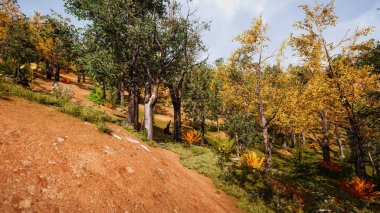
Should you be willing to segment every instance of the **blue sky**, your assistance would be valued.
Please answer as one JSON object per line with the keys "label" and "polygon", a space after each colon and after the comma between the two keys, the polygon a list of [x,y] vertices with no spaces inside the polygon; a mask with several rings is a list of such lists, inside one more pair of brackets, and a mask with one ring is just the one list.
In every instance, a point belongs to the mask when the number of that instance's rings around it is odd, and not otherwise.
{"label": "blue sky", "polygon": [[[226,58],[230,55],[232,51],[238,47],[238,43],[231,41],[234,37],[248,29],[253,18],[262,13],[265,20],[269,25],[270,49],[275,50],[283,40],[289,38],[289,35],[293,30],[291,26],[294,22],[303,18],[303,11],[296,6],[300,4],[311,3],[316,2],[311,0],[193,0],[190,6],[197,9],[198,16],[204,21],[211,21],[211,30],[204,33],[203,37],[206,45],[208,47],[209,63],[220,57]],[[380,10],[376,10],[380,7],[380,0],[336,0],[335,6],[337,15],[339,16],[337,27],[333,30],[326,33],[328,39],[334,41],[338,41],[345,33],[349,29],[353,30],[358,26],[366,26],[370,25],[377,27],[371,37],[380,40]],[[23,12],[27,15],[32,15],[35,11],[39,11],[43,14],[50,13],[50,8],[61,14],[70,17],[77,26],[82,26],[86,24],[77,20],[73,17],[66,14],[64,8],[62,0],[19,0],[19,4]],[[293,57],[289,50],[287,53],[287,62],[297,61],[297,57]],[[321,0],[319,2],[326,3],[329,1]],[[182,2],[187,2],[184,0],[179,0]]]}

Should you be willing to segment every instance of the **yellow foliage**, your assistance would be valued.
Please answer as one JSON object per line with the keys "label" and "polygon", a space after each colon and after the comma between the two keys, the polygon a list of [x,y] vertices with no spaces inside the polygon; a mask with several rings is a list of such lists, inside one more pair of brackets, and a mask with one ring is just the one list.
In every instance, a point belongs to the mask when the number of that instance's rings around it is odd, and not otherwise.
{"label": "yellow foliage", "polygon": [[197,132],[198,131],[193,130],[189,130],[191,131],[187,131],[184,135],[182,132],[182,137],[187,143],[191,144],[200,142],[200,137]]}
{"label": "yellow foliage", "polygon": [[248,152],[243,155],[243,159],[246,164],[250,167],[253,168],[262,168],[264,161],[265,158],[263,156],[262,158],[258,157],[256,153],[252,151],[251,151],[249,152]]}

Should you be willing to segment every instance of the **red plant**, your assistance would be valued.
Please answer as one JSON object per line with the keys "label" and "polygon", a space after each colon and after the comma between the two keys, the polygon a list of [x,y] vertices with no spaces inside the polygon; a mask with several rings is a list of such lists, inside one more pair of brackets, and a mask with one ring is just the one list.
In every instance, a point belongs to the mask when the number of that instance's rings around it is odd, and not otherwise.
{"label": "red plant", "polygon": [[345,189],[356,197],[360,199],[369,200],[373,200],[379,198],[380,194],[380,192],[378,191],[374,191],[374,189],[376,185],[366,181],[366,180],[356,177],[349,183],[343,180],[343,186]]}
{"label": "red plant", "polygon": [[72,83],[71,82],[71,80],[69,78],[61,77],[61,82],[68,84]]}
{"label": "red plant", "polygon": [[112,103],[106,103],[104,106],[110,109],[113,109],[113,107]]}
{"label": "red plant", "polygon": [[330,164],[326,162],[323,161],[319,164],[323,167],[331,171],[336,172],[340,172],[341,170],[340,166],[335,163],[332,161],[331,160]]}

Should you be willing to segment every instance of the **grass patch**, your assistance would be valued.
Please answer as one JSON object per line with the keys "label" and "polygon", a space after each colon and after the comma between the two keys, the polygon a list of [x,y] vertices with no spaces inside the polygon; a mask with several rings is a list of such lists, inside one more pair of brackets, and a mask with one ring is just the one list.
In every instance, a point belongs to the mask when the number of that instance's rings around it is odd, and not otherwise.
{"label": "grass patch", "polygon": [[34,102],[45,105],[54,107],[59,111],[72,116],[80,118],[85,121],[97,124],[99,123],[110,122],[115,123],[116,121],[115,119],[108,115],[103,112],[98,111],[91,108],[92,107],[81,106],[78,104],[71,102],[70,100],[59,97],[54,96],[49,93],[45,92],[35,92],[33,91],[14,84],[4,82],[0,82],[0,94],[7,94],[14,95],[21,98]]}

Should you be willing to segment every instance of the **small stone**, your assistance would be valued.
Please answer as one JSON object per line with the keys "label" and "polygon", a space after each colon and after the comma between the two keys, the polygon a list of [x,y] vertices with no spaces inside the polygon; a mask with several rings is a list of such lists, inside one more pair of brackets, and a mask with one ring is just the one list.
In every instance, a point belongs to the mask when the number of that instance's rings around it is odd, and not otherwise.
{"label": "small stone", "polygon": [[146,151],[151,152],[148,148],[147,146],[140,144],[140,146],[146,150]]}
{"label": "small stone", "polygon": [[61,143],[65,141],[67,139],[64,137],[57,137],[57,141]]}
{"label": "small stone", "polygon": [[134,139],[127,136],[125,136],[125,139],[129,142],[137,144],[140,144],[140,142]]}
{"label": "small stone", "polygon": [[104,151],[106,154],[111,155],[115,154],[114,150],[113,152],[106,144]]}
{"label": "small stone", "polygon": [[123,140],[121,136],[120,136],[115,133],[111,133],[111,135],[119,140]]}
{"label": "small stone", "polygon": [[131,167],[127,167],[127,172],[131,174],[135,172],[134,171]]}
{"label": "small stone", "polygon": [[21,163],[25,166],[29,166],[33,163],[31,161],[27,160],[22,160]]}
{"label": "small stone", "polygon": [[19,202],[19,208],[26,209],[32,208],[31,207],[32,202],[30,198],[26,198],[28,199],[25,199]]}

